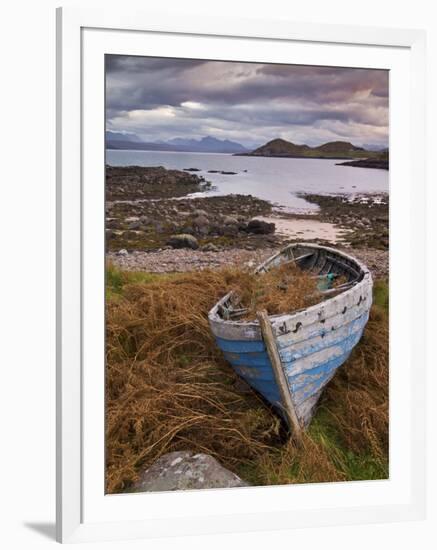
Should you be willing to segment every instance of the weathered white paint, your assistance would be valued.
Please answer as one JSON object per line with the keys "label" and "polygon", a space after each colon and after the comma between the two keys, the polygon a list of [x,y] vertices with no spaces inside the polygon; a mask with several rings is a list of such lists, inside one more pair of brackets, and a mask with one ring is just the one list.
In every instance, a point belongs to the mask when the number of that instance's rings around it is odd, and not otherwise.
{"label": "weathered white paint", "polygon": [[[278,345],[297,343],[313,336],[315,331],[314,327],[322,321],[332,320],[329,328],[340,326],[370,309],[372,300],[372,277],[367,267],[348,255],[328,247],[323,247],[319,245],[297,244],[292,244],[271,257],[257,268],[257,272],[274,267],[285,261],[292,259],[293,250],[304,250],[327,251],[333,257],[337,256],[346,263],[352,265],[354,269],[360,272],[362,278],[350,288],[320,303],[303,310],[283,315],[273,315],[269,317],[275,334],[278,338]],[[221,318],[219,311],[230,299],[232,292],[230,292],[219,301],[212,309],[209,314],[209,320],[213,333],[218,337],[231,340],[262,340],[262,335],[257,321],[251,322],[232,320],[226,321]],[[340,315],[347,315],[342,321]],[[299,329],[294,332],[300,322]]]}

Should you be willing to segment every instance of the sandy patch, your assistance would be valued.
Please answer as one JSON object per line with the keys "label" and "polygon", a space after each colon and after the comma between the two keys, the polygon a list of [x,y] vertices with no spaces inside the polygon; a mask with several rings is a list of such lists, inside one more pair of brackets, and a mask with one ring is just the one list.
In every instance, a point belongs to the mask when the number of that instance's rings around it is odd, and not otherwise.
{"label": "sandy patch", "polygon": [[342,241],[344,236],[348,230],[343,229],[333,224],[310,219],[290,219],[271,217],[263,217],[257,216],[257,218],[270,223],[275,223],[276,227],[276,234],[292,239],[300,239],[304,240],[321,239],[328,241],[334,244]]}

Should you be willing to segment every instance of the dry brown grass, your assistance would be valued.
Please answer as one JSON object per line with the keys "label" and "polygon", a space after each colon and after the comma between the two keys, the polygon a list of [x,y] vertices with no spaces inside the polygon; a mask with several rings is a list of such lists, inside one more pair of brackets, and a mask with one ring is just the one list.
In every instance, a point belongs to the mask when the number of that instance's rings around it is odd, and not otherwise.
{"label": "dry brown grass", "polygon": [[317,289],[317,279],[302,271],[294,264],[287,264],[259,276],[253,274],[245,273],[240,281],[237,277],[236,293],[242,306],[249,309],[243,318],[247,320],[254,320],[258,311],[265,309],[270,315],[290,312],[304,308],[317,303],[320,299]]}
{"label": "dry brown grass", "polygon": [[[107,301],[106,435],[106,490],[111,493],[127,491],[141,469],[150,465],[162,454],[177,450],[192,450],[213,455],[224,465],[243,475],[252,482],[260,484],[340,480],[360,477],[352,472],[357,456],[383,466],[373,476],[382,475],[386,466],[388,421],[387,402],[387,383],[388,377],[386,315],[373,314],[363,339],[348,363],[334,379],[325,393],[320,413],[316,417],[302,447],[298,449],[288,442],[279,419],[253,391],[242,391],[240,382],[215,345],[207,320],[207,312],[225,291],[239,285],[246,290],[247,275],[236,270],[177,275],[173,277],[145,277],[148,282],[128,282],[142,277],[118,273],[117,294],[111,293]],[[350,450],[353,460],[346,455]]]}

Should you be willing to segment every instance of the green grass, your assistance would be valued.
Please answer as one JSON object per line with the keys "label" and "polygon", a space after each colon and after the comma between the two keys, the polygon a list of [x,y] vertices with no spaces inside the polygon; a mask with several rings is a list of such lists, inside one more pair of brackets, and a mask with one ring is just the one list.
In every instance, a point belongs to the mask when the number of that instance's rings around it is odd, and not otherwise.
{"label": "green grass", "polygon": [[389,309],[389,288],[388,281],[380,279],[382,280],[376,280],[374,283],[373,293],[374,303],[380,307],[384,309],[384,310],[388,315]]}
{"label": "green grass", "polygon": [[343,442],[341,437],[336,427],[336,421],[323,406],[317,412],[312,422],[308,432],[311,438],[323,446],[339,470],[343,471],[346,479],[355,480],[384,479],[388,477],[388,462],[373,456],[369,453],[356,453],[347,448]]}
{"label": "green grass", "polygon": [[128,284],[145,283],[145,284],[154,282],[160,280],[160,281],[174,277],[177,274],[160,274],[137,271],[123,271],[111,264],[106,266],[106,279],[105,283],[106,289],[106,299],[116,299],[122,295],[124,286]]}

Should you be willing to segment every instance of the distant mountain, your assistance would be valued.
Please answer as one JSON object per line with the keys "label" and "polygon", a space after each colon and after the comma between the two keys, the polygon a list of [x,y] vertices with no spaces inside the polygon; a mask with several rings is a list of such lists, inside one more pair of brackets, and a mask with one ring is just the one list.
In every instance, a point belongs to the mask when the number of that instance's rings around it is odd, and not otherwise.
{"label": "distant mountain", "polygon": [[222,140],[209,136],[207,136],[200,139],[201,140],[191,139],[177,138],[167,141],[167,144],[173,145],[179,149],[194,152],[206,152],[229,153],[235,153],[248,151],[244,146],[237,142],[231,141],[226,139]]}
{"label": "distant mountain", "polygon": [[139,142],[124,140],[110,139],[106,139],[106,148],[112,150],[133,150],[156,151],[175,151],[174,147],[170,145],[151,142]]}
{"label": "distant mountain", "polygon": [[198,140],[194,139],[175,138],[168,141],[144,142],[137,136],[133,134],[127,134],[112,132],[106,132],[106,147],[109,149],[128,149],[158,151],[193,152],[226,153],[241,153],[249,151],[244,146],[239,143],[228,140],[222,140],[209,136],[204,137]]}
{"label": "distant mountain", "polygon": [[364,143],[363,146],[364,149],[368,151],[380,152],[384,151],[388,151],[388,149],[386,146],[382,146],[377,144],[368,143],[370,144]]}
{"label": "distant mountain", "polygon": [[354,146],[352,143],[343,141],[335,141],[326,143],[316,147],[311,147],[307,145],[298,145],[283,139],[278,138],[270,141],[264,145],[248,153],[236,153],[246,156],[286,157],[295,158],[331,158],[335,159],[366,158],[376,155],[371,151],[367,151],[361,147]]}
{"label": "distant mountain", "polygon": [[115,132],[111,131],[106,131],[106,140],[109,141],[115,141],[136,142],[141,142],[141,139],[136,134],[132,133]]}

